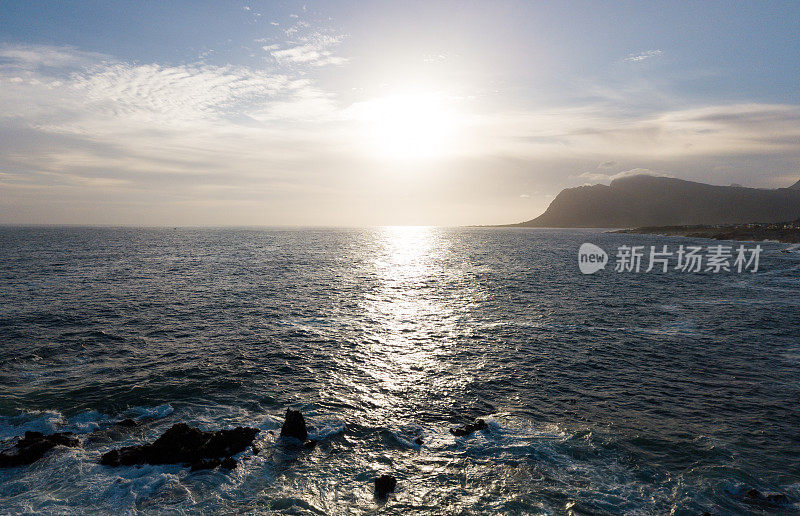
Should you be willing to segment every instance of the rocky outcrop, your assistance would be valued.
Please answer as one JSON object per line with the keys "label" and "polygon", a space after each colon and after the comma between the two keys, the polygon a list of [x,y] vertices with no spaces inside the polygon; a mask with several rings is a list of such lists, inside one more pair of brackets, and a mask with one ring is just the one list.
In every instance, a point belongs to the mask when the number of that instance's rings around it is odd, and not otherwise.
{"label": "rocky outcrop", "polygon": [[746,503],[766,508],[774,508],[788,503],[788,498],[786,495],[779,493],[763,493],[756,489],[750,489],[745,494],[744,498]]}
{"label": "rocky outcrop", "polygon": [[100,460],[101,465],[118,466],[152,464],[187,464],[196,469],[207,469],[218,465],[235,467],[235,462],[231,457],[235,454],[242,452],[250,446],[259,430],[255,428],[239,427],[231,430],[203,431],[180,422],[173,426],[152,443],[143,445],[125,447],[105,453]]}
{"label": "rocky outcrop", "polygon": [[223,459],[208,459],[195,463],[191,465],[191,471],[213,469],[217,467],[221,467],[224,469],[231,470],[237,468],[237,461],[231,457]]}
{"label": "rocky outcrop", "polygon": [[12,453],[4,452],[0,453],[0,467],[12,467],[31,464],[36,461],[42,458],[48,451],[57,446],[76,447],[80,445],[80,441],[71,433],[68,432],[45,435],[39,432],[27,431],[24,436],[14,444]]}
{"label": "rocky outcrop", "polygon": [[477,431],[487,430],[488,426],[484,419],[476,419],[474,422],[450,429],[450,433],[458,437],[465,436]]}
{"label": "rocky outcrop", "polygon": [[280,436],[297,439],[302,442],[306,441],[308,435],[305,420],[300,411],[291,409],[287,409],[284,422],[281,429]]}
{"label": "rocky outcrop", "polygon": [[128,418],[115,422],[113,426],[117,428],[134,428],[139,425],[138,424],[135,420]]}
{"label": "rocky outcrop", "polygon": [[384,474],[374,479],[375,489],[375,495],[379,498],[386,498],[390,492],[394,492],[397,484],[397,479],[393,476],[388,474]]}

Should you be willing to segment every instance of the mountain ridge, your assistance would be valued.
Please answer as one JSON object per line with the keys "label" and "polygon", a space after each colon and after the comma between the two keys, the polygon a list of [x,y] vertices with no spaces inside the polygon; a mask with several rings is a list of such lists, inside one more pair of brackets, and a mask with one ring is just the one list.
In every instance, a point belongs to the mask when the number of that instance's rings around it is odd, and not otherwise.
{"label": "mountain ridge", "polygon": [[790,187],[773,189],[750,188],[737,185],[721,186],[660,176],[636,175],[613,180],[609,185],[586,185],[562,190],[542,215],[533,219],[508,226],[517,227],[585,227],[628,228],[647,226],[691,225],[696,224],[736,224],[760,222],[778,222],[800,219],[800,180]]}

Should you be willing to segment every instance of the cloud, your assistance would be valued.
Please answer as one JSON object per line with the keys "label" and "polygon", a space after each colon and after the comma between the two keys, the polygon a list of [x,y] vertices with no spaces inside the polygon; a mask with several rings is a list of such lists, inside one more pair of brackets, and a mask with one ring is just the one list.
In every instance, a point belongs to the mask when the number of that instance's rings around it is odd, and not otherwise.
{"label": "cloud", "polygon": [[89,101],[89,109],[117,117],[171,124],[197,120],[218,118],[240,105],[273,97],[289,88],[290,82],[286,76],[270,74],[240,67],[224,67],[205,65],[162,66],[154,64],[134,65],[127,63],[116,63],[106,66],[96,67],[82,73],[76,73],[71,76],[69,88]]}
{"label": "cloud", "polygon": [[660,50],[651,50],[643,52],[636,54],[630,54],[623,60],[630,62],[639,62],[655,57],[662,55],[664,53]]}
{"label": "cloud", "polygon": [[5,45],[0,46],[0,65],[6,70],[10,69],[32,71],[43,67],[56,68],[84,66],[104,60],[109,57],[99,53],[82,51],[70,46],[58,47],[42,45]]}
{"label": "cloud", "polygon": [[656,172],[646,168],[635,168],[612,174],[606,174],[590,172],[586,172],[579,175],[580,178],[589,180],[595,182],[606,182],[621,178],[639,175],[646,175],[664,177],[673,177],[672,175],[660,172]]}
{"label": "cloud", "polygon": [[[0,219],[21,222],[25,213],[40,213],[42,221],[97,222],[95,210],[107,205],[109,222],[165,223],[338,223],[353,224],[377,221],[367,214],[391,210],[431,214],[428,222],[459,223],[458,214],[440,218],[449,195],[455,214],[467,201],[483,207],[487,221],[501,213],[508,201],[533,184],[542,191],[557,191],[576,179],[564,171],[594,170],[580,176],[582,180],[602,182],[629,174],[668,170],[680,177],[746,183],[756,163],[766,184],[770,177],[788,177],[777,186],[785,186],[800,160],[800,106],[785,104],[729,104],[632,112],[618,109],[608,101],[548,109],[489,109],[476,98],[443,91],[437,101],[447,102],[452,118],[452,138],[447,157],[409,181],[407,170],[377,175],[375,161],[369,161],[363,124],[357,116],[359,106],[372,105],[371,98],[354,98],[349,103],[318,80],[310,68],[334,56],[340,37],[314,34],[272,47],[264,41],[268,53],[306,47],[280,56],[284,61],[271,68],[198,64],[133,63],[68,47],[0,46],[0,192]],[[525,209],[536,209],[542,197],[532,192]],[[623,163],[641,167],[615,173]],[[497,199],[497,207],[490,209],[487,198]],[[407,205],[391,204],[401,197]]]}
{"label": "cloud", "polygon": [[562,158],[581,156],[597,161],[613,159],[673,159],[692,156],[774,155],[779,153],[797,155],[800,151],[800,106],[785,104],[737,104],[659,111],[641,114],[623,114],[602,104],[552,110],[491,113],[468,121],[474,135],[465,145],[465,151],[480,153],[490,152],[516,156],[520,159]]}
{"label": "cloud", "polygon": [[346,63],[348,59],[338,56],[336,56],[331,49],[340,43],[340,38],[318,34],[310,37],[302,38],[301,43],[281,49],[280,46],[271,45],[263,47],[279,64],[318,66],[333,65],[340,65]]}
{"label": "cloud", "polygon": [[[0,103],[5,107],[0,116],[0,182],[0,188],[26,188],[30,192],[68,197],[79,190],[118,188],[129,196],[158,192],[155,197],[172,195],[187,197],[202,184],[221,181],[250,196],[268,187],[272,193],[282,189],[273,177],[281,175],[285,184],[303,181],[318,168],[293,164],[333,160],[341,145],[339,135],[323,125],[337,112],[334,98],[309,80],[245,67],[190,64],[172,66],[128,63],[104,55],[87,62],[86,55],[68,48],[23,47],[16,51],[6,47],[0,67]],[[21,66],[27,72],[20,76]]]}
{"label": "cloud", "polygon": [[424,54],[422,57],[422,61],[426,63],[438,63],[443,62],[449,59],[449,55],[446,53],[440,53],[436,54]]}

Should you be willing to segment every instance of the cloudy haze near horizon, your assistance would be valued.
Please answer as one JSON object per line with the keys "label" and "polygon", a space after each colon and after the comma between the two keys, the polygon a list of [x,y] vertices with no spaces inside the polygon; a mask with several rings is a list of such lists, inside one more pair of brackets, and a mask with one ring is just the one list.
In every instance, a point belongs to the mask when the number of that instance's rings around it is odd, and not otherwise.
{"label": "cloudy haze near horizon", "polygon": [[800,4],[794,2],[657,4],[621,3],[519,3],[189,2],[3,2],[0,15],[0,223],[183,225],[450,225],[511,223],[539,215],[561,189],[637,173],[658,174],[705,182],[770,188],[788,186],[800,179],[800,42]]}

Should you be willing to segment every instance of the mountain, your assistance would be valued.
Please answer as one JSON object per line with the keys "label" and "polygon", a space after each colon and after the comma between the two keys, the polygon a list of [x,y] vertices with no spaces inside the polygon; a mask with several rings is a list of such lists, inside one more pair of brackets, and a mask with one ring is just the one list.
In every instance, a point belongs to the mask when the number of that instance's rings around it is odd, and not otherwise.
{"label": "mountain", "polygon": [[789,188],[767,189],[746,188],[739,186],[717,186],[672,178],[638,175],[613,180],[609,186],[603,185],[582,186],[562,190],[543,214],[536,218],[511,226],[522,227],[593,227],[624,228],[648,226],[733,224],[737,223],[790,221],[800,218],[800,180]]}

